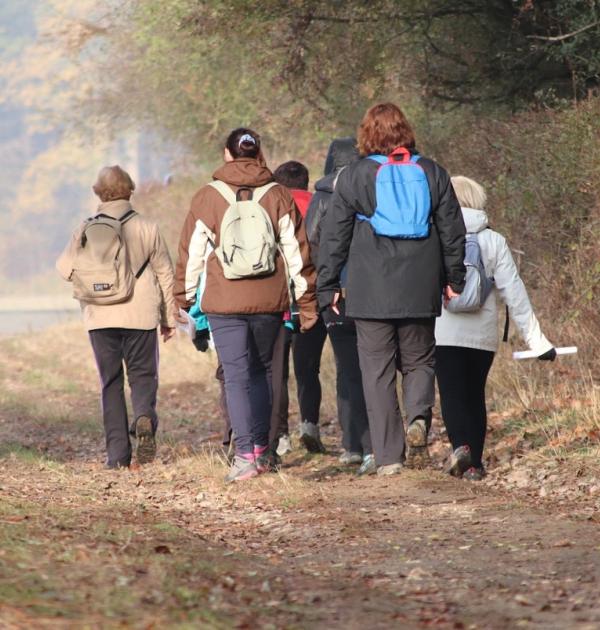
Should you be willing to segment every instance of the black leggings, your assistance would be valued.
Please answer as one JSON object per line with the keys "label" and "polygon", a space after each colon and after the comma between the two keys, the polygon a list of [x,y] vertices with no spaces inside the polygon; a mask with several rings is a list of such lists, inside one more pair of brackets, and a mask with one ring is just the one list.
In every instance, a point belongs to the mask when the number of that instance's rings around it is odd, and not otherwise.
{"label": "black leggings", "polygon": [[319,423],[320,408],[322,395],[320,380],[319,376],[320,370],[321,357],[327,336],[327,330],[321,316],[316,323],[307,333],[298,333],[293,336],[292,349],[294,368],[297,384],[297,392],[300,411],[300,421],[315,424]]}
{"label": "black leggings", "polygon": [[487,424],[485,396],[485,387],[488,374],[494,358],[494,352],[455,346],[437,346],[435,371],[439,390],[442,416],[453,450],[466,444],[470,447],[473,467],[481,467]]}

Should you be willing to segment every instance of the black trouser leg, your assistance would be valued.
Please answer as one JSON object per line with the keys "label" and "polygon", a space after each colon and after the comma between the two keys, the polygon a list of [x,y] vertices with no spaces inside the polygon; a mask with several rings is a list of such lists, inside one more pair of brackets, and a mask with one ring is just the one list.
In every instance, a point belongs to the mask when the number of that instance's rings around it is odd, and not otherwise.
{"label": "black trouser leg", "polygon": [[485,387],[488,374],[494,358],[494,352],[454,346],[437,346],[436,351],[436,370],[442,416],[453,449],[466,445],[470,446],[473,466],[481,467],[487,426],[487,419],[485,399]]}
{"label": "black trouser leg", "polygon": [[291,345],[292,333],[288,328],[282,325],[280,330],[273,350],[272,369],[272,387],[273,395],[270,430],[269,437],[269,443],[272,444],[283,434],[287,434],[289,429],[288,424],[289,397],[288,390],[289,368],[289,358]]}
{"label": "black trouser leg", "polygon": [[404,429],[401,418],[396,387],[396,365],[397,345],[396,322],[385,320],[371,320],[355,319],[358,342],[358,348],[364,393],[374,454],[377,465],[381,466],[401,462],[404,456]]}
{"label": "black trouser leg", "polygon": [[327,335],[326,327],[320,317],[317,324],[306,333],[298,333],[293,336],[292,349],[294,369],[297,382],[298,398],[302,422],[318,424],[321,400],[321,387],[319,376],[321,356]]}
{"label": "black trouser leg", "polygon": [[134,418],[130,431],[135,436],[135,426],[140,416],[146,416],[151,419],[153,432],[157,433],[158,421],[156,410],[158,383],[158,342],[156,330],[143,331],[139,330],[123,330],[123,353],[131,395]]}
{"label": "black trouser leg", "polygon": [[105,434],[108,464],[128,466],[131,459],[131,447],[128,429],[127,411],[124,390],[123,347],[122,329],[101,329],[90,331],[89,335],[97,366],[101,383],[101,392],[102,410]]}
{"label": "black trouser leg", "polygon": [[429,429],[431,422],[431,410],[435,401],[435,338],[434,334],[435,322],[434,318],[410,318],[397,321],[398,355],[398,369],[402,372],[403,380],[402,384],[404,408],[407,418],[407,425],[419,417],[424,418]]}
{"label": "black trouser leg", "polygon": [[342,440],[343,448],[348,451],[365,454],[372,454],[372,448],[368,417],[363,388],[363,383],[358,354],[356,326],[352,320],[347,319],[331,324],[327,330],[333,349],[336,364],[337,386],[337,401],[338,417],[342,431]]}

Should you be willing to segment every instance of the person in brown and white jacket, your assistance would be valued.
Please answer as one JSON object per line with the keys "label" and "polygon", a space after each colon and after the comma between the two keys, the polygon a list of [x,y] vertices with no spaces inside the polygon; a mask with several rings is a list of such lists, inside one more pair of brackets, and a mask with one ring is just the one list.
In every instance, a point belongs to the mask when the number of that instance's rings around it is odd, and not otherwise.
{"label": "person in brown and white jacket", "polygon": [[[275,257],[275,270],[269,274],[231,280],[225,277],[223,267],[212,246],[218,247],[221,241],[221,223],[230,204],[220,192],[210,185],[203,186],[194,197],[181,233],[175,283],[175,297],[178,307],[188,310],[194,302],[201,274],[206,273],[206,284],[200,309],[207,315],[215,344],[224,372],[228,408],[235,437],[236,455],[226,482],[244,480],[268,469],[270,460],[268,450],[269,424],[271,409],[271,364],[274,344],[282,324],[283,313],[290,308],[290,282],[299,308],[301,332],[310,329],[318,320],[315,293],[315,269],[310,261],[309,246],[302,217],[286,187],[275,184],[262,197],[259,201],[271,220],[278,248]],[[273,181],[272,173],[266,166],[262,155],[259,135],[250,129],[240,128],[231,132],[226,142],[223,165],[214,172],[213,179],[225,183],[235,193],[244,188],[256,189]],[[245,199],[249,192],[243,190],[240,194]]]}
{"label": "person in brown and white jacket", "polygon": [[[155,434],[158,423],[156,409],[158,382],[158,348],[157,327],[165,341],[173,335],[175,329],[173,287],[173,268],[167,247],[155,221],[133,212],[129,200],[135,187],[130,175],[118,166],[102,168],[93,189],[101,201],[96,215],[119,221],[126,217],[121,228],[129,263],[138,276],[133,287],[133,292],[126,300],[111,304],[99,304],[80,301],[84,324],[89,334],[100,377],[102,390],[102,407],[108,459],[106,464],[108,468],[121,468],[130,466],[132,452],[129,434],[137,437],[136,452],[138,463],[147,463],[153,460],[156,452]],[[83,222],[76,230],[56,264],[59,273],[66,281],[72,281],[78,250],[81,246],[82,234],[87,222]],[[124,392],[124,363],[127,370],[135,421],[129,427]]]}

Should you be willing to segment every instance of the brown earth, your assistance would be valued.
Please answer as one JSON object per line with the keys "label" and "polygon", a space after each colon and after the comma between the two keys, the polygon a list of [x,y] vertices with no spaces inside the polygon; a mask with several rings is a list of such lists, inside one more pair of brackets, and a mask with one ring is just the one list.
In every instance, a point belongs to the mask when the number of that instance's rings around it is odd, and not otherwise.
{"label": "brown earth", "polygon": [[[496,483],[472,484],[448,478],[437,470],[407,471],[397,477],[357,479],[352,469],[338,466],[335,450],[337,431],[331,421],[325,428],[331,455],[310,457],[297,450],[286,459],[283,471],[232,487],[221,484],[226,469],[215,438],[219,425],[211,363],[178,344],[167,350],[161,404],[164,411],[159,461],[145,467],[122,472],[104,472],[93,368],[84,336],[74,326],[37,339],[2,340],[0,419],[0,628],[493,628],[600,628],[600,519],[595,495],[543,499],[531,484],[510,491]],[[433,451],[442,453],[443,438],[436,434]],[[66,335],[73,353],[63,357]],[[565,463],[565,479],[576,472]]]}

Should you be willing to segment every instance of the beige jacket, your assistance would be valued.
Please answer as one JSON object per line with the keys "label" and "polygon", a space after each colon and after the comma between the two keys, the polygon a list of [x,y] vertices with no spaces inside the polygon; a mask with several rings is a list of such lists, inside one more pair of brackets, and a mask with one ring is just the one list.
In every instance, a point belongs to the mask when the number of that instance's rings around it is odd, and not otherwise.
{"label": "beige jacket", "polygon": [[[122,328],[144,330],[153,330],[159,325],[175,327],[174,315],[175,305],[173,294],[174,275],[172,262],[166,245],[155,222],[138,214],[124,224],[123,233],[132,270],[139,270],[148,259],[150,263],[136,282],[133,294],[126,302],[109,305],[96,305],[80,302],[86,331],[108,328]],[[73,262],[77,247],[83,228],[83,223],[74,233],[70,241],[56,263],[57,270],[65,280],[69,281],[73,270]],[[100,204],[98,212],[117,219],[123,216],[131,207],[127,200],[118,200]]]}

